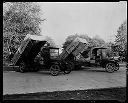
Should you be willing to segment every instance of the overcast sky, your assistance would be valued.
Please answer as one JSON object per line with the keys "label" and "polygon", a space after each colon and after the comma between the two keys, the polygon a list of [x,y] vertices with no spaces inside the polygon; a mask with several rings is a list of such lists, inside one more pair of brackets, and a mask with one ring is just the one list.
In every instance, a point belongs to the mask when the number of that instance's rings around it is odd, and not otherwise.
{"label": "overcast sky", "polygon": [[115,35],[118,28],[127,18],[127,13],[126,15],[127,9],[126,2],[108,2],[110,3],[103,2],[105,3],[101,2],[102,3],[94,2],[90,3],[86,2],[66,3],[48,3],[40,2],[41,8],[44,14],[43,17],[47,19],[42,25],[42,35],[46,35],[52,37],[56,43],[57,45],[61,45],[65,40],[68,35],[71,35],[76,33],[81,34],[88,34],[88,36],[93,37],[97,35],[98,35],[103,39],[106,41],[114,41],[114,35]]}

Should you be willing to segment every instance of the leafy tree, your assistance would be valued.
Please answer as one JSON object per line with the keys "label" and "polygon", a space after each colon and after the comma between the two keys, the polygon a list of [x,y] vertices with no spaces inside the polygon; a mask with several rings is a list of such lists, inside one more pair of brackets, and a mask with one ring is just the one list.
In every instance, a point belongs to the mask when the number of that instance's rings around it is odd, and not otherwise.
{"label": "leafy tree", "polygon": [[51,37],[47,36],[46,38],[51,47],[57,47],[57,46],[54,41]]}
{"label": "leafy tree", "polygon": [[96,36],[92,38],[93,44],[95,46],[100,46],[98,47],[103,46],[105,45],[105,41],[102,39],[97,35]]}
{"label": "leafy tree", "polygon": [[20,45],[21,42],[24,38],[26,34],[27,35],[29,33],[33,35],[40,35],[40,27],[39,27],[42,21],[44,21],[45,19],[42,20],[41,17],[40,13],[41,13],[40,7],[34,3],[30,2],[7,2],[3,4],[3,39],[4,43],[3,41],[4,52],[9,52],[9,47],[14,47],[16,50],[19,44]]}
{"label": "leafy tree", "polygon": [[106,53],[109,58],[110,57],[114,56],[115,51],[116,53],[115,48],[115,44],[111,42],[108,42],[104,44],[104,47],[108,48],[106,49]]}
{"label": "leafy tree", "polygon": [[101,46],[106,43],[105,42],[103,39],[102,39],[98,37],[90,38],[86,33],[85,35],[83,34],[79,35],[81,34],[77,35],[79,34],[74,34],[76,35],[71,35],[67,37],[65,42],[64,42],[63,46],[64,50],[76,37],[80,37],[81,38],[86,39],[89,44],[89,47],[92,47]]}
{"label": "leafy tree", "polygon": [[39,25],[40,24],[42,20],[39,14],[40,12],[40,7],[30,2],[12,2],[14,3],[10,3],[12,4],[10,5],[8,10],[4,10],[3,17],[3,30],[4,34],[6,32],[12,32],[12,35],[16,33],[17,36],[17,34],[21,35],[22,33],[22,35],[27,33],[31,31],[34,34],[38,34],[38,36],[40,32]]}
{"label": "leafy tree", "polygon": [[[116,35],[115,43],[117,46],[116,46],[116,49],[119,52],[120,55],[120,52],[123,57],[125,57],[125,61],[127,57],[127,21],[124,21],[118,29],[117,31],[117,35]],[[121,52],[123,52],[121,53]],[[123,54],[122,54],[123,53]]]}
{"label": "leafy tree", "polygon": [[123,22],[119,28],[118,28],[116,37],[115,42],[116,45],[118,45],[118,51],[125,50],[127,51],[127,21]]}
{"label": "leafy tree", "polygon": [[74,34],[76,35],[69,35],[66,39],[66,40],[63,44],[63,48],[65,49],[75,38],[79,37],[87,40],[88,43],[91,43],[92,41],[90,37],[86,35],[81,34],[83,35]]}

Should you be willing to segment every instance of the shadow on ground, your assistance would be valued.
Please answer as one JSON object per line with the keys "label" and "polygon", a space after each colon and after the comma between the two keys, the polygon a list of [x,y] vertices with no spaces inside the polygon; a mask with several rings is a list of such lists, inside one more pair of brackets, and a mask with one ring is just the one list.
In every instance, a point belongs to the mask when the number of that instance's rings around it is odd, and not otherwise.
{"label": "shadow on ground", "polygon": [[3,99],[6,100],[114,100],[118,101],[123,102],[126,100],[126,88],[124,87],[120,88],[115,88],[99,89],[83,90],[67,91],[62,91],[48,92],[38,93],[22,94],[6,95],[3,96]]}

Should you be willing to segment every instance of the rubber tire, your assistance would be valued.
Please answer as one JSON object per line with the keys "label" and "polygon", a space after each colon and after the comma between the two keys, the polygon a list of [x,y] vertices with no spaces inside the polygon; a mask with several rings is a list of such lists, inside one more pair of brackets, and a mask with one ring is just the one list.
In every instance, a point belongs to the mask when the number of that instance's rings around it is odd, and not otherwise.
{"label": "rubber tire", "polygon": [[19,72],[24,73],[25,71],[26,65],[23,61],[21,62],[20,63],[19,68]]}
{"label": "rubber tire", "polygon": [[60,70],[60,69],[59,65],[55,64],[53,64],[52,66],[51,64],[50,71],[51,75],[53,76],[57,76],[59,74]]}
{"label": "rubber tire", "polygon": [[73,62],[69,62],[69,63],[71,66],[72,67],[71,70],[74,70],[75,66]]}
{"label": "rubber tire", "polygon": [[64,70],[65,75],[66,74],[69,74],[73,69],[74,68],[74,64],[71,62],[69,62],[66,66],[66,70]]}
{"label": "rubber tire", "polygon": [[105,69],[107,72],[112,73],[115,71],[115,67],[116,67],[114,63],[107,63]]}
{"label": "rubber tire", "polygon": [[118,65],[117,67],[116,65],[115,71],[118,71],[119,69]]}
{"label": "rubber tire", "polygon": [[117,62],[117,65],[115,69],[115,71],[118,71],[119,69],[119,64]]}

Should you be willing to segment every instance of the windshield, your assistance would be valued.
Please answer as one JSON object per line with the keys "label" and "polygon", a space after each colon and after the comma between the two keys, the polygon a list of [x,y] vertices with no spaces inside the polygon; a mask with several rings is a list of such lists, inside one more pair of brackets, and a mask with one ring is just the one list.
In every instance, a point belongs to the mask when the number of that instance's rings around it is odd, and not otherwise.
{"label": "windshield", "polygon": [[102,58],[107,58],[106,49],[102,49],[101,51],[102,55]]}
{"label": "windshield", "polygon": [[97,52],[97,56],[98,56],[103,59],[108,58],[108,56],[107,52],[108,54],[107,49],[98,49]]}

